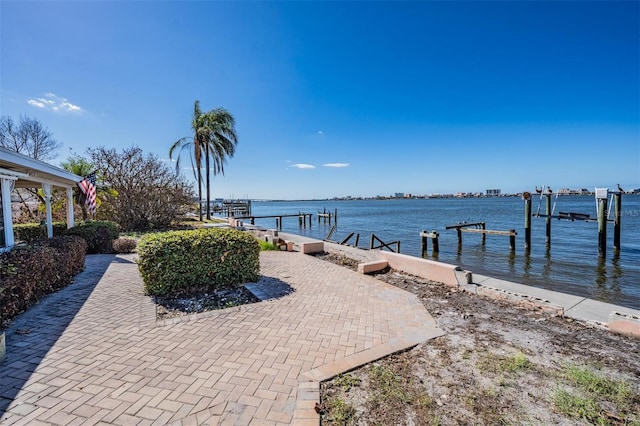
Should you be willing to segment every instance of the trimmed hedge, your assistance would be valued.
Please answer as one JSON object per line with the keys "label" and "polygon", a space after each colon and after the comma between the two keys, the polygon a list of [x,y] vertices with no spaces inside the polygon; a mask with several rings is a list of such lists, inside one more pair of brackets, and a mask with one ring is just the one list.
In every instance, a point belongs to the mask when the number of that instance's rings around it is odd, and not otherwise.
{"label": "trimmed hedge", "polygon": [[192,295],[204,291],[214,291],[219,289],[257,281],[259,274],[259,258],[260,246],[255,236],[236,230],[215,228],[181,231],[173,231],[147,235],[142,238],[137,247],[138,257],[138,266],[145,285],[145,292],[149,295],[163,296],[172,295]]}
{"label": "trimmed hedge", "polygon": [[66,230],[65,235],[75,235],[83,238],[87,243],[87,254],[106,253],[113,253],[113,241],[119,237],[120,227],[117,223],[109,221],[88,221],[80,223],[73,227]]}
{"label": "trimmed hedge", "polygon": [[10,320],[31,306],[44,296],[60,289],[69,284],[77,273],[83,270],[87,244],[82,238],[71,236],[61,236],[39,241],[32,245],[17,246],[6,252],[0,253],[0,316],[5,320]]}
{"label": "trimmed hedge", "polygon": [[[47,233],[46,226],[35,223],[30,223],[26,224],[17,224],[13,226],[15,241],[30,244],[40,239],[47,238]],[[67,228],[66,222],[53,222],[53,236],[59,236],[64,234]]]}

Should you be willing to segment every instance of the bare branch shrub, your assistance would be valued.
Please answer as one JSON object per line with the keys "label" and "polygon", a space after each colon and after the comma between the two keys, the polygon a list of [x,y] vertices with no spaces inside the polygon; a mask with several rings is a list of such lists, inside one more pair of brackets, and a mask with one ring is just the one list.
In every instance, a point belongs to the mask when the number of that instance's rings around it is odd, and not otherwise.
{"label": "bare branch shrub", "polygon": [[125,230],[145,230],[169,227],[191,201],[192,193],[191,186],[180,176],[176,176],[169,166],[153,154],[145,155],[139,147],[129,147],[118,153],[115,149],[101,147],[88,149],[92,162],[103,176],[105,185],[114,190],[114,194],[106,194],[97,217],[117,222]]}

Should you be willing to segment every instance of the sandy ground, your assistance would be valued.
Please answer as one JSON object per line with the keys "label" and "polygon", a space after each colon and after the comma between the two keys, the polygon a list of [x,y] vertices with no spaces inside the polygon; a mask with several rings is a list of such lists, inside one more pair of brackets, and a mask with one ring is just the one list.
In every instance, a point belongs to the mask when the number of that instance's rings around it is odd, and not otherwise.
{"label": "sandy ground", "polygon": [[[375,276],[379,279],[416,294],[446,334],[407,351],[378,361],[324,383],[322,387],[322,402],[318,409],[321,413],[322,424],[387,425],[392,424],[420,425],[573,424],[625,424],[640,425],[640,340],[616,334],[534,308],[486,298],[450,288],[441,284],[391,270]],[[353,269],[357,263],[336,255],[324,254],[321,258]]]}

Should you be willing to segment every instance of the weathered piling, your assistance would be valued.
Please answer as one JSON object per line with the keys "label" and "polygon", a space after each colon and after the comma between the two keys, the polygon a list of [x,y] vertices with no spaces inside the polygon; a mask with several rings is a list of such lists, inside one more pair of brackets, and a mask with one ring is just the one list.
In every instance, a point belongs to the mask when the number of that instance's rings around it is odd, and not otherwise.
{"label": "weathered piling", "polygon": [[299,226],[302,227],[306,228],[307,224],[307,219],[308,217],[309,227],[311,227],[312,218],[312,214],[310,214],[299,212],[298,214]]}
{"label": "weathered piling", "polygon": [[596,188],[596,196],[598,207],[597,213],[598,223],[598,249],[599,255],[604,257],[606,254],[607,221],[608,188]]}
{"label": "weathered piling", "polygon": [[546,244],[549,245],[551,244],[551,221],[552,217],[551,198],[552,192],[544,193],[545,197],[545,201],[546,227]]}
{"label": "weathered piling", "polygon": [[333,213],[329,212],[328,213],[325,207],[322,211],[318,211],[317,216],[318,214],[318,222],[319,224],[323,218],[325,224],[326,223],[328,219],[330,225],[332,218],[335,224],[337,224],[337,208],[335,209]]}
{"label": "weathered piling", "polygon": [[621,205],[622,191],[618,191],[618,192],[614,194],[614,240],[613,244],[614,250],[619,251],[621,247],[620,243],[621,225]]}
{"label": "weathered piling", "polygon": [[428,239],[432,239],[432,254],[436,254],[439,253],[439,233],[435,231],[429,232],[423,230],[420,234],[421,238],[421,255],[423,258],[427,256],[428,252]]}
{"label": "weathered piling", "polygon": [[515,251],[515,247],[516,243],[515,242],[517,233],[515,229],[510,229],[509,232],[509,239],[510,249],[511,251]]}
{"label": "weathered piling", "polygon": [[524,201],[525,211],[525,241],[524,246],[526,251],[529,251],[531,247],[531,223],[532,211],[531,194],[528,192],[524,192],[522,196]]}

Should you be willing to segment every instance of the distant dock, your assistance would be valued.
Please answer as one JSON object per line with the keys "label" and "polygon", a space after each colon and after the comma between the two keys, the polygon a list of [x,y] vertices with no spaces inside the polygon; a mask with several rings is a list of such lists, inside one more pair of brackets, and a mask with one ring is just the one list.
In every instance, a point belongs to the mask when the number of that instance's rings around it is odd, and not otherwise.
{"label": "distant dock", "polygon": [[[251,208],[253,202],[249,199],[223,199],[219,198],[211,201],[211,210],[223,216],[229,217],[248,216],[252,214]],[[201,208],[206,209],[206,203]]]}

